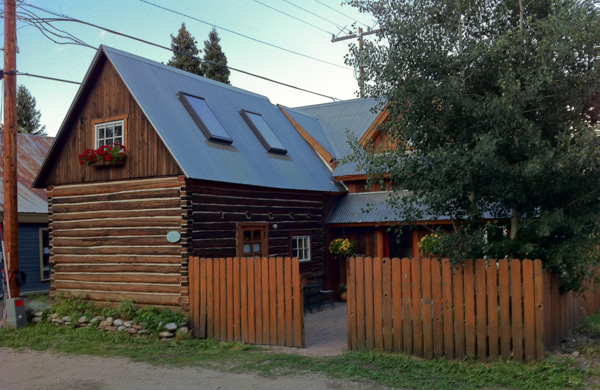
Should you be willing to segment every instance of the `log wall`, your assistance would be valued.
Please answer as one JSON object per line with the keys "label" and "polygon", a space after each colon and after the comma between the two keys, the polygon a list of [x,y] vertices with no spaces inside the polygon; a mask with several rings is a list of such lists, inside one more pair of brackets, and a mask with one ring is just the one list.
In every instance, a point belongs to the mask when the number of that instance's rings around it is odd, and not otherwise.
{"label": "log wall", "polygon": [[[75,114],[68,118],[62,135],[53,148],[49,157],[50,161],[45,167],[51,167],[42,172],[40,186],[80,183],[162,176],[173,176],[183,173],[114,68],[104,57],[95,69],[77,104],[73,110]],[[128,151],[128,157],[124,166],[107,168],[95,168],[87,166],[80,166],[78,156],[87,148],[94,148],[94,123],[114,120],[125,119],[125,136],[124,143]]]}
{"label": "log wall", "polygon": [[190,254],[200,257],[236,257],[236,236],[238,223],[248,223],[267,222],[269,226],[268,234],[269,240],[268,256],[291,257],[291,235],[311,234],[311,262],[300,262],[300,271],[304,279],[324,279],[326,250],[324,227],[326,215],[326,197],[323,193],[271,189],[259,187],[244,186],[194,180],[187,180],[187,211],[190,222],[187,233]]}
{"label": "log wall", "polygon": [[[137,303],[176,308],[187,310],[187,245],[185,234],[187,223],[182,211],[182,200],[186,195],[184,179],[175,176],[166,178],[55,186],[48,191],[51,253],[51,295],[61,293],[86,295],[91,301],[112,302],[128,299]],[[166,233],[174,230],[182,233],[182,241],[170,244],[166,239]]]}

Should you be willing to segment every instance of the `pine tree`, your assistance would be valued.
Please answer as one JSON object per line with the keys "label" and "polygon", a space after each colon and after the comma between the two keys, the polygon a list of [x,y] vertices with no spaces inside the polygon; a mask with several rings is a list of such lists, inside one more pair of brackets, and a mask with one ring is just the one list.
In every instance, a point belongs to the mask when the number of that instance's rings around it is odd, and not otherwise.
{"label": "pine tree", "polygon": [[[181,28],[180,28],[176,37],[171,34],[171,49],[175,51],[172,58],[168,61],[167,65],[175,67],[200,76],[204,76],[201,66],[201,60],[197,57],[200,51],[197,47],[197,42],[193,36],[189,32],[186,28],[185,23],[182,23]],[[186,53],[195,57],[191,57],[180,53]]]}
{"label": "pine tree", "polygon": [[45,131],[45,125],[41,125],[40,121],[41,113],[40,111],[36,109],[36,100],[25,86],[19,84],[17,92],[17,124],[19,133],[28,133],[34,135],[39,135],[43,136],[47,135]]}
{"label": "pine tree", "polygon": [[[202,62],[201,67],[205,77],[228,84],[230,84],[229,78],[230,70],[226,67],[227,63],[227,56],[223,53],[220,43],[219,45],[220,39],[215,27],[209,34],[208,40],[204,41],[204,59],[212,62]],[[225,65],[226,66],[220,66],[214,63]]]}

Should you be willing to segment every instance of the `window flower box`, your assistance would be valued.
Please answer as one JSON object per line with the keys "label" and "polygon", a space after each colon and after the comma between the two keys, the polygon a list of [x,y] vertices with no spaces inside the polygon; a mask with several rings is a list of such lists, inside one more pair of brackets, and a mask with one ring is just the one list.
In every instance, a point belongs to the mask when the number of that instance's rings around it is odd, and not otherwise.
{"label": "window flower box", "polygon": [[113,143],[113,144],[101,146],[97,149],[87,149],[79,155],[79,162],[81,166],[86,165],[96,167],[108,167],[121,166],[125,164],[127,157],[127,152],[126,147],[118,143]]}

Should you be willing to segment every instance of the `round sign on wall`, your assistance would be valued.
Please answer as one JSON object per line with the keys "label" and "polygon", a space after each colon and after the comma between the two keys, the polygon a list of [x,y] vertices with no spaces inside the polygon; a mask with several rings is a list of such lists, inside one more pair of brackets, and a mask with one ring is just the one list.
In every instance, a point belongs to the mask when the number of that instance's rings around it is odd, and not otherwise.
{"label": "round sign on wall", "polygon": [[169,242],[174,243],[179,242],[181,238],[181,234],[177,231],[171,231],[167,233],[166,237]]}

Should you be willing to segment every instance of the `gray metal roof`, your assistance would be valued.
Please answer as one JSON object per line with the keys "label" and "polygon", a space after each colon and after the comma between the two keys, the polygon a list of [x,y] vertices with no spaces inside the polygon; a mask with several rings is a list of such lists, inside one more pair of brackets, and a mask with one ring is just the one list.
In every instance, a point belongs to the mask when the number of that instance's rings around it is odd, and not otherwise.
{"label": "gray metal roof", "polygon": [[[335,192],[343,191],[343,187],[334,180],[328,167],[294,128],[282,112],[265,97],[199,76],[112,48],[101,46],[98,53],[105,53],[131,93],[187,177],[206,180],[287,189]],[[178,98],[179,91],[203,98],[234,141],[230,146],[208,141]],[[259,113],[289,152],[284,156],[268,153],[240,115],[241,110]]]}
{"label": "gray metal roof", "polygon": [[[372,98],[363,98],[344,101],[307,106],[294,108],[293,110],[303,114],[318,118],[323,127],[330,137],[335,147],[330,149],[327,145],[321,143],[337,160],[352,154],[352,150],[348,142],[348,132],[358,139],[362,137],[373,123],[381,110],[380,100]],[[356,167],[356,164],[351,164],[344,167],[338,166],[334,172],[334,176],[340,176],[354,174],[365,173]],[[312,136],[311,130],[305,128],[309,132]],[[313,135],[314,139],[319,139]],[[339,168],[342,173],[338,173]]]}
{"label": "gray metal roof", "polygon": [[334,207],[327,220],[327,224],[350,223],[366,223],[391,222],[396,221],[396,210],[388,204],[390,193],[386,191],[378,192],[352,193],[344,196],[338,199]]}
{"label": "gray metal roof", "polygon": [[[45,189],[35,189],[31,188],[32,183],[51,145],[53,138],[26,134],[17,134],[17,180],[18,202],[18,213],[48,214],[47,196]],[[0,211],[4,212],[4,188],[0,185]],[[0,157],[0,175],[4,177],[4,159]],[[0,146],[3,156],[4,150],[4,137],[0,137]]]}

